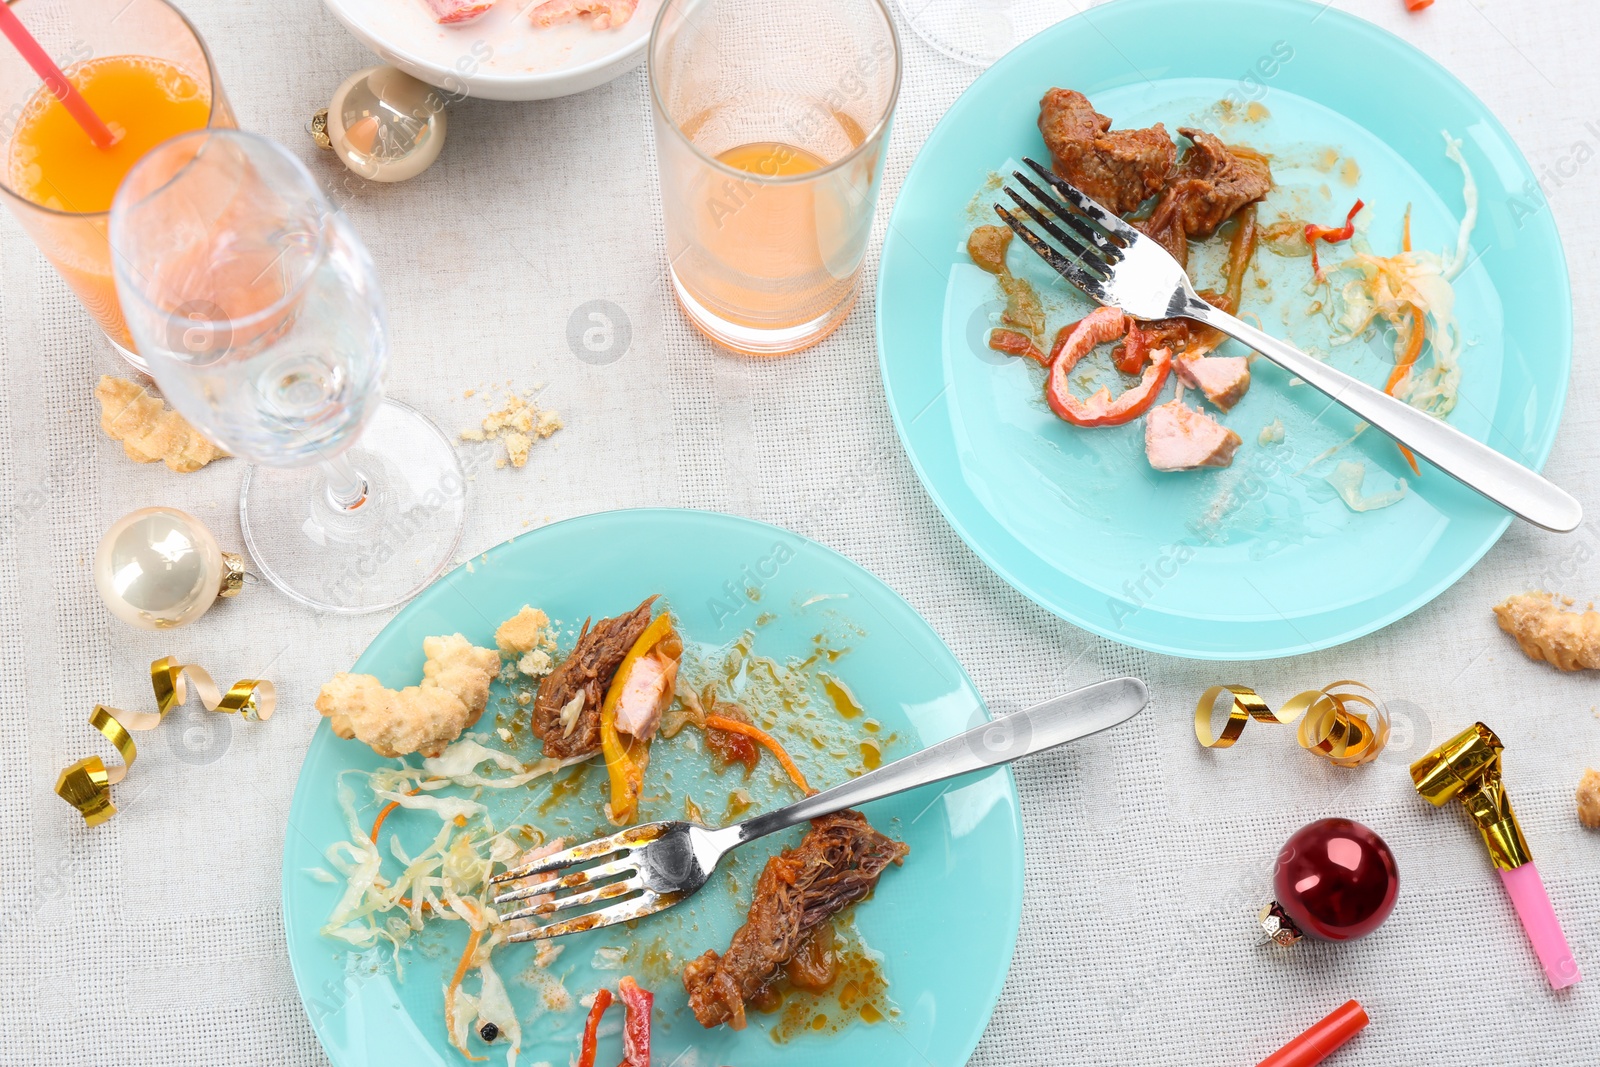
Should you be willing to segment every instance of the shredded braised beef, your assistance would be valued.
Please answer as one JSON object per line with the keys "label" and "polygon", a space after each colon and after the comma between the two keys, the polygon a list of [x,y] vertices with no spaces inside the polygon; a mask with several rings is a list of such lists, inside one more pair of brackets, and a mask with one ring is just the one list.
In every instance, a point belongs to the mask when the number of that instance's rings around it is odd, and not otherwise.
{"label": "shredded braised beef", "polygon": [[[604,695],[624,657],[650,621],[651,606],[656,597],[652,596],[628,613],[591,625],[587,620],[572,652],[541,683],[533,706],[532,729],[542,739],[545,756],[562,760],[600,750],[599,716]],[[562,711],[581,692],[585,699],[569,731],[561,722]]]}
{"label": "shredded braised beef", "polygon": [[1128,213],[1161,190],[1174,164],[1177,150],[1162,123],[1143,129],[1110,130],[1112,119],[1097,112],[1082,93],[1054,87],[1042,98],[1038,123],[1056,172],[1117,215]]}
{"label": "shredded braised beef", "polygon": [[1167,182],[1150,217],[1133,224],[1160,243],[1183,265],[1187,266],[1188,240],[1209,237],[1240,209],[1265,197],[1273,186],[1268,159],[1249,149],[1227,145],[1213,135],[1194,128],[1180,128],[1179,132],[1192,141],[1172,179]]}
{"label": "shredded braised beef", "polygon": [[734,934],[726,954],[709,951],[685,967],[683,978],[692,1011],[705,1028],[727,1023],[734,1029],[745,1028],[745,1003],[758,996],[829,918],[869,894],[888,865],[901,863],[910,848],[874,830],[859,812],[846,811],[816,819],[800,844],[771,858],[758,879],[746,923]]}

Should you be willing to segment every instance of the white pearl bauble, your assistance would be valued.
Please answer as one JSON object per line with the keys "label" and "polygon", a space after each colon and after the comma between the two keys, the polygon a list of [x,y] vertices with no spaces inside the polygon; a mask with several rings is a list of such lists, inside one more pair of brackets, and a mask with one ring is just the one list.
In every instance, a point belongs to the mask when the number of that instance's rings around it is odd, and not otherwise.
{"label": "white pearl bauble", "polygon": [[110,611],[126,624],[145,629],[164,629],[185,625],[206,612],[224,590],[224,579],[238,570],[229,564],[211,532],[194,516],[175,508],[151,507],[132,512],[113,524],[100,541],[95,555],[93,571],[97,590]]}
{"label": "white pearl bauble", "polygon": [[338,156],[356,174],[374,181],[395,182],[413,177],[435,162],[443,146],[447,122],[440,94],[429,85],[393,67],[382,66],[363,69],[347,78],[335,91],[327,109],[326,137]]}

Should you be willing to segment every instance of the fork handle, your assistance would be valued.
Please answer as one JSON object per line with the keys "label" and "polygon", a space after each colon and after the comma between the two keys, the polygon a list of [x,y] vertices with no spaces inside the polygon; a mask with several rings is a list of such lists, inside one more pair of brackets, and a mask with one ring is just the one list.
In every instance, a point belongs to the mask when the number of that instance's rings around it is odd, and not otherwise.
{"label": "fork handle", "polygon": [[739,834],[732,847],[816,818],[939,781],[999,766],[1115,726],[1137,714],[1149,700],[1147,687],[1137,678],[1122,677],[1090,685],[1018,712],[1002,716],[829,789],[730,828]]}
{"label": "fork handle", "polygon": [[1571,532],[1582,522],[1582,506],[1574,497],[1533,471],[1443,421],[1306,354],[1291,345],[1196,298],[1182,314],[1212,326],[1238,340],[1323,393],[1459,481],[1532,524],[1554,532]]}

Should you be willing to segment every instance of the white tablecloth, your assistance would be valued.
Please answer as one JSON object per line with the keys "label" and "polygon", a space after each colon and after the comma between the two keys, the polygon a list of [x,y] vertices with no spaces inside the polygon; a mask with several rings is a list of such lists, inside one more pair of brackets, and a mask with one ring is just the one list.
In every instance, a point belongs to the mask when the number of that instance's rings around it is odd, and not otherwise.
{"label": "white tablecloth", "polygon": [[[1367,1065],[1594,1064],[1600,1057],[1600,837],[1577,827],[1571,794],[1584,766],[1600,763],[1596,681],[1526,662],[1495,628],[1488,606],[1509,593],[1549,583],[1584,600],[1600,592],[1600,525],[1560,538],[1518,524],[1461,583],[1409,619],[1333,652],[1223,670],[1126,649],[1059,622],[1006,587],[951,533],[918,485],[888,420],[874,355],[871,282],[848,324],[820,348],[782,362],[745,362],[716,353],[681,321],[667,290],[644,72],[575,98],[525,106],[470,101],[454,111],[444,158],[422,178],[393,188],[362,184],[310,144],[305,122],[345,75],[372,59],[315,0],[189,0],[185,5],[209,41],[242,125],[290,144],[334,191],[377,257],[396,341],[390,392],[456,431],[483,414],[468,388],[548,382],[545,398],[568,422],[523,471],[485,469],[472,484],[464,556],[554,519],[607,508],[660,504],[728,510],[789,526],[839,549],[884,578],[932,622],[1000,712],[1109,674],[1136,673],[1153,684],[1155,707],[1125,729],[1019,767],[1029,857],[1022,928],[1009,981],[973,1064],[1118,1063],[1249,1064],[1352,995],[1369,1007],[1374,1023],[1336,1062]],[[170,503],[202,515],[228,548],[238,544],[236,461],[184,477],[131,462],[98,431],[92,383],[120,364],[8,215],[0,226],[0,515],[7,516],[0,552],[0,1061],[9,1064],[324,1064],[296,994],[281,933],[279,861],[296,772],[318,718],[310,705],[320,681],[352,662],[386,619],[317,618],[262,586],[182,631],[145,635],[115,622],[95,598],[88,563],[104,527],[134,507]],[[1587,341],[1600,326],[1600,222],[1593,156],[1600,147],[1600,23],[1589,0],[1444,0],[1415,17],[1397,0],[1337,0],[1440,58],[1498,113],[1536,166],[1567,241],[1580,339],[1565,423],[1547,473],[1600,509],[1597,373]],[[1513,798],[1588,982],[1561,996],[1548,991],[1481,847],[1463,819],[1420,804],[1401,768],[1410,756],[1481,715],[1502,734]],[[1402,858],[1404,892],[1382,934],[1354,946],[1259,950],[1252,924],[1278,845],[1300,824],[1336,812],[1378,827]],[[1196,692],[1225,674],[1278,696],[1352,675],[1408,704],[1384,766],[1351,776],[1271,744],[1243,744],[1222,758],[1196,749],[1188,716]],[[146,700],[150,659],[168,652],[205,665],[221,680],[265,674],[278,680],[282,710],[266,727],[191,714],[142,740],[146,755],[116,795],[122,814],[93,831],[51,792],[58,768],[101,746],[84,724],[93,703]],[[906,35],[906,71],[877,225],[929,130],[976,73]],[[570,313],[590,300],[612,301],[632,324],[631,350],[608,366],[576,359],[566,337]]]}

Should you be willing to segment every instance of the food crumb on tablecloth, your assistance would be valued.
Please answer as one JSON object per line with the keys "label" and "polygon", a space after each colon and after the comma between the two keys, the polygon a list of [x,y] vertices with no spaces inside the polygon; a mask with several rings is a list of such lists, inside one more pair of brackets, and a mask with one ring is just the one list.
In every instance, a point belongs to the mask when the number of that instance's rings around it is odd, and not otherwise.
{"label": "food crumb on tablecloth", "polygon": [[[1600,668],[1600,614],[1591,607],[1582,613],[1564,610],[1556,595],[1548,592],[1530,592],[1510,597],[1493,608],[1501,629],[1515,638],[1523,653],[1533,660],[1547,662],[1563,671]],[[1562,596],[1561,602],[1572,603]]]}
{"label": "food crumb on tablecloth", "polygon": [[[536,441],[548,438],[565,426],[559,413],[552,409],[538,407],[531,399],[514,391],[508,381],[501,406],[483,417],[480,425],[465,428],[458,433],[461,440],[470,442],[499,441],[505,451],[493,461],[496,468],[525,466]],[[470,397],[476,390],[468,390],[465,395]]]}
{"label": "food crumb on tablecloth", "polygon": [[1587,768],[1576,792],[1577,815],[1582,825],[1591,829],[1600,829],[1600,771]]}

